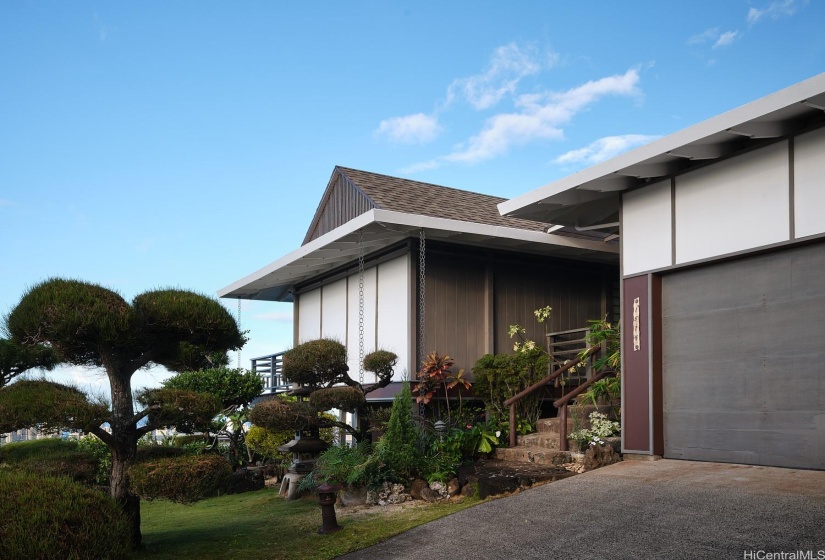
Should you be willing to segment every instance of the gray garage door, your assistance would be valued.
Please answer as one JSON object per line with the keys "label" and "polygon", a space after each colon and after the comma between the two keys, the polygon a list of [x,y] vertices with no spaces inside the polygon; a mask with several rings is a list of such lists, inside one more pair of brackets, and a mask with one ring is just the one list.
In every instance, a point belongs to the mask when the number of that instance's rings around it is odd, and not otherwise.
{"label": "gray garage door", "polygon": [[825,469],[825,244],[819,244],[678,272],[663,277],[663,371],[665,456],[672,458]]}

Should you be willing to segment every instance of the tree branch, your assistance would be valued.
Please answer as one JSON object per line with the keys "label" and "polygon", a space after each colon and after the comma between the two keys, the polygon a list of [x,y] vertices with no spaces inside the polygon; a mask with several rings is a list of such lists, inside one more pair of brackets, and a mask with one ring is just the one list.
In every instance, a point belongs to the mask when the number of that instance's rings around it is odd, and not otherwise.
{"label": "tree branch", "polygon": [[338,421],[334,421],[326,419],[323,419],[319,421],[318,427],[322,428],[333,427],[338,427],[342,428],[346,430],[351,434],[357,434],[358,432],[355,428],[343,422]]}
{"label": "tree branch", "polygon": [[96,427],[89,430],[90,434],[91,433],[103,441],[107,446],[114,449],[117,443],[114,437],[110,433],[106,431],[101,427]]}

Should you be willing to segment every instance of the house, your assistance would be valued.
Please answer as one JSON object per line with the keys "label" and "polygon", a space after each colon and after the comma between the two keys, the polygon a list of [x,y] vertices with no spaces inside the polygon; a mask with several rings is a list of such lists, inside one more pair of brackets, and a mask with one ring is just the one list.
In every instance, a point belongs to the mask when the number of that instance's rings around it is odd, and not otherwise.
{"label": "house", "polygon": [[[541,344],[545,333],[534,321],[533,310],[550,304],[554,309],[549,327],[557,332],[587,326],[587,320],[601,318],[618,308],[618,244],[599,231],[567,228],[548,234],[546,223],[500,216],[496,206],[505,199],[336,166],[301,247],[219,291],[219,297],[294,302],[294,344],[325,336],[343,341],[348,351],[351,376],[359,378],[359,356],[378,348],[394,351],[399,357],[392,385],[368,394],[370,401],[391,400],[405,376],[414,378],[424,355],[434,350],[455,358],[455,368],[469,370],[483,354],[513,351],[513,343],[508,334],[508,325],[518,323],[528,328],[527,335]],[[258,372],[272,372],[269,389],[274,392],[284,385],[276,376],[279,353],[252,362]]]}
{"label": "house", "polygon": [[570,226],[614,224],[621,236],[623,397],[623,451],[683,459],[825,469],[825,210],[825,73],[797,84],[498,205],[503,215]]}

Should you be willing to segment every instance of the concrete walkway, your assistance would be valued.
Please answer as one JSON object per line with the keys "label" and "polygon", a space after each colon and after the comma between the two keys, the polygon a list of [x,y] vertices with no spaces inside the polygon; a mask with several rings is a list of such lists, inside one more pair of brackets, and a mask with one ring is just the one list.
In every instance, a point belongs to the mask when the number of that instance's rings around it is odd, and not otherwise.
{"label": "concrete walkway", "polygon": [[[663,460],[659,461],[628,461],[532,489],[504,499],[494,500],[416,528],[387,541],[340,558],[351,560],[406,559],[412,560],[551,559],[593,559],[694,558],[762,560],[772,557],[763,553],[812,551],[812,559],[825,559],[825,472],[727,464]],[[777,554],[774,559],[794,557]]]}

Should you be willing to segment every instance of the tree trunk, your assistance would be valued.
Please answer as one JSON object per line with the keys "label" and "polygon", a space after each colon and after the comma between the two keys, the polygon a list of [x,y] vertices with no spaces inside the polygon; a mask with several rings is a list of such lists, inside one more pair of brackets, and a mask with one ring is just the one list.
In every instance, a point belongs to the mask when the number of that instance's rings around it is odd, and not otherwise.
{"label": "tree trunk", "polygon": [[111,388],[112,410],[111,433],[116,442],[112,449],[112,469],[110,481],[110,494],[118,503],[129,520],[131,525],[131,544],[133,549],[137,549],[141,545],[140,516],[140,498],[131,494],[128,475],[128,468],[136,453],[137,445],[137,427],[133,421],[134,411],[130,381],[132,372],[123,372],[111,367],[107,367]]}

